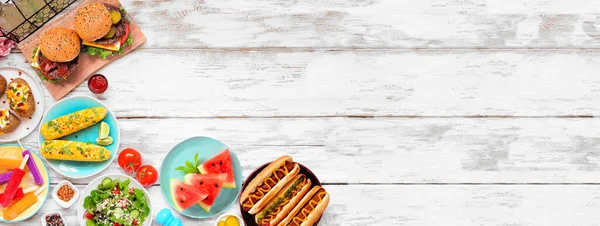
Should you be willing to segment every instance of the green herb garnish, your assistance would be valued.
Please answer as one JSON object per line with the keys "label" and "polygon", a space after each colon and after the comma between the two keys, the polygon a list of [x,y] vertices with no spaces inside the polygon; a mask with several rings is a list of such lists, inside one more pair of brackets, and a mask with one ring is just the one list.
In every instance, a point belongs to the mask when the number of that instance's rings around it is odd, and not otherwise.
{"label": "green herb garnish", "polygon": [[194,156],[194,160],[193,163],[189,161],[186,161],[185,164],[174,169],[177,170],[185,172],[186,174],[193,173],[200,173],[197,167],[199,166],[198,158],[198,154],[197,152]]}

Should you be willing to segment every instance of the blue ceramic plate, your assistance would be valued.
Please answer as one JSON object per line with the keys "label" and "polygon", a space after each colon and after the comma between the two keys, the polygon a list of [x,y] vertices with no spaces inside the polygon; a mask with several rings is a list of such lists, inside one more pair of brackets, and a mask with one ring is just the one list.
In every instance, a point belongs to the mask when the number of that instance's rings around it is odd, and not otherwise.
{"label": "blue ceramic plate", "polygon": [[[51,168],[63,176],[71,178],[85,178],[96,174],[107,168],[117,154],[120,140],[119,129],[116,118],[113,113],[109,110],[105,118],[102,120],[110,126],[110,131],[109,136],[113,137],[113,144],[105,146],[111,153],[111,159],[101,162],[80,162],[72,161],[52,160],[46,159]],[[75,97],[66,98],[54,104],[48,111],[42,120],[42,124],[56,118],[76,111],[98,106],[102,106],[108,109],[103,103],[93,98],[85,96],[73,96]],[[90,127],[59,139],[84,142],[89,142],[96,144],[95,140],[98,136],[98,131],[100,122]],[[46,140],[39,131],[39,146]]]}
{"label": "blue ceramic plate", "polygon": [[[205,161],[213,157],[229,147],[219,141],[208,137],[192,137],[176,145],[167,155],[162,164],[160,172],[160,181],[162,194],[170,205],[175,210],[170,192],[170,179],[175,178],[184,181],[184,177],[185,173],[174,169],[185,164],[185,160],[193,160],[195,153],[198,153],[198,159],[200,163]],[[184,215],[194,218],[208,218],[220,214],[232,206],[236,201],[240,193],[242,185],[242,169],[237,155],[229,148],[231,156],[236,184],[236,188],[222,188],[209,213],[205,211],[196,204],[191,207],[180,212]]]}

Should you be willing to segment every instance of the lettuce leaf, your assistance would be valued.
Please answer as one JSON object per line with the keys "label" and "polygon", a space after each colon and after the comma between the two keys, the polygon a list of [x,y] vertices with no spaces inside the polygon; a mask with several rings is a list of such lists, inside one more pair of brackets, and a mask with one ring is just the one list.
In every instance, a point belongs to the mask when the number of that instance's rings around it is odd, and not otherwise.
{"label": "lettuce leaf", "polygon": [[118,51],[113,51],[95,47],[90,46],[86,46],[86,50],[89,55],[102,57],[102,59],[106,59],[107,57],[115,55],[115,53],[122,55],[124,52],[124,48],[127,46],[131,45],[133,41],[131,35],[130,35],[126,41],[120,48]]}

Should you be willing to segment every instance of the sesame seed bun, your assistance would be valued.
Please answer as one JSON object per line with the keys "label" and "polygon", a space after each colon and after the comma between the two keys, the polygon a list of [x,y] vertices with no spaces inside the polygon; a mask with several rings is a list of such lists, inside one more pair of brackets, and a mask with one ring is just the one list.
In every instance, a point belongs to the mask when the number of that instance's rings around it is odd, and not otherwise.
{"label": "sesame seed bun", "polygon": [[81,38],[85,41],[94,41],[101,38],[108,33],[110,29],[112,24],[111,20],[110,13],[106,6],[100,3],[90,3],[79,10],[76,14],[74,23],[75,29]]}
{"label": "sesame seed bun", "polygon": [[52,28],[43,34],[40,40],[40,50],[45,57],[52,61],[57,62],[69,62],[78,56],[80,52],[81,42],[79,37],[75,31],[69,29],[63,28]]}

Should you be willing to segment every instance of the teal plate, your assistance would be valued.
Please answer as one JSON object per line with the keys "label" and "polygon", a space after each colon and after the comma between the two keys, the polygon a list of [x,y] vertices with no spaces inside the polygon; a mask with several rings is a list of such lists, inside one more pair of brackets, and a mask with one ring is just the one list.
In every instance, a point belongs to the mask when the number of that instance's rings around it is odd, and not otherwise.
{"label": "teal plate", "polygon": [[[192,137],[178,144],[172,148],[163,161],[160,172],[160,180],[161,190],[163,195],[171,207],[175,210],[170,192],[170,179],[174,178],[183,181],[185,173],[181,171],[175,170],[178,166],[185,165],[185,161],[193,160],[195,152],[198,156],[199,163],[204,162],[228,148],[226,145],[219,141],[208,137]],[[209,213],[205,211],[197,205],[195,205],[179,213],[192,218],[208,218],[220,214],[232,206],[236,201],[240,193],[242,185],[242,170],[240,162],[236,154],[229,148],[233,166],[236,188],[222,188]]]}
{"label": "teal plate", "polygon": [[[109,109],[106,117],[102,120],[110,126],[109,136],[113,137],[113,144],[105,146],[111,153],[111,159],[101,162],[82,162],[72,161],[52,160],[46,159],[50,167],[63,176],[71,178],[83,178],[92,176],[102,171],[108,167],[117,154],[120,140],[119,129],[116,118]],[[98,100],[91,97],[83,96],[73,96],[75,97],[66,98],[54,104],[48,111],[42,120],[42,124],[61,116],[77,111],[92,107],[102,106],[108,109],[103,103]],[[98,132],[100,123],[98,123],[85,129],[58,139],[85,142],[90,142],[97,145],[95,141],[98,136]],[[39,132],[39,142],[40,146],[46,140]]]}

